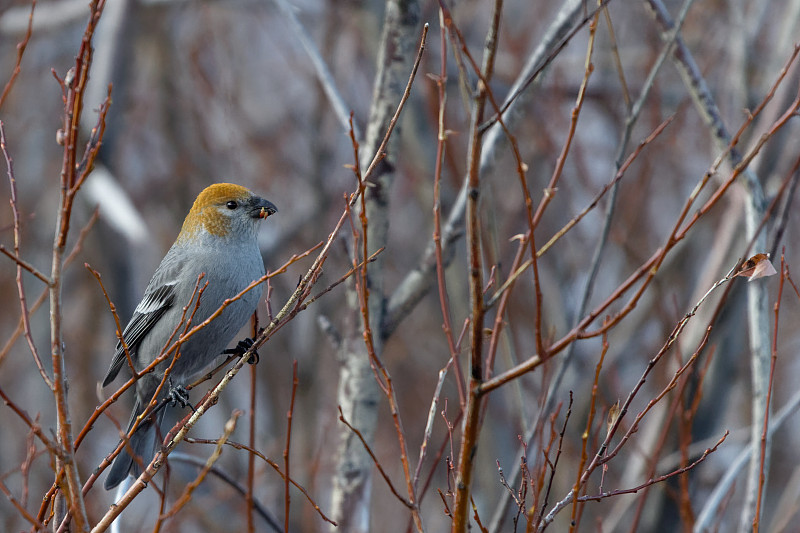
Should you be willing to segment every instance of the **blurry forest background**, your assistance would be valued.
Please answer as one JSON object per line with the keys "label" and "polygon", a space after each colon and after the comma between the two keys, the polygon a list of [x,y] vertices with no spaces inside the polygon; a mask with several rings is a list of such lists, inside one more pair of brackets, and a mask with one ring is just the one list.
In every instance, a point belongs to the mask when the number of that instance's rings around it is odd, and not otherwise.
{"label": "blurry forest background", "polygon": [[[62,276],[63,344],[70,416],[75,435],[111,392],[100,387],[116,341],[114,320],[98,283],[83,263],[98,271],[124,325],[199,190],[216,181],[234,181],[274,201],[280,212],[261,226],[261,246],[268,271],[329,238],[358,184],[347,117],[352,112],[362,172],[373,157],[409,78],[425,23],[430,24],[417,74],[382,161],[365,188],[367,219],[359,219],[360,198],[335,240],[311,295],[323,291],[363,259],[363,231],[367,228],[369,254],[386,246],[369,268],[367,301],[361,269],[286,322],[260,349],[260,364],[244,368],[188,436],[215,441],[236,408],[244,412],[229,440],[249,443],[283,468],[291,408],[290,475],[340,528],[327,524],[302,493],[286,486],[272,467],[229,445],[213,467],[246,487],[283,530],[384,532],[465,530],[512,531],[582,531],[751,531],[794,531],[800,510],[800,425],[796,419],[800,300],[788,277],[734,278],[713,291],[691,318],[684,318],[710,288],[746,257],[771,251],[774,268],[798,275],[798,216],[793,200],[800,158],[798,111],[800,1],[744,2],[655,0],[594,2],[381,1],[117,0],[106,5],[97,29],[80,139],[85,142],[110,83],[113,87],[98,162],[77,195],[66,252],[80,246]],[[61,80],[74,64],[89,17],[88,0],[38,0],[33,13],[27,0],[0,3],[0,86],[20,69],[0,109],[16,182],[21,258],[41,272],[50,273],[64,149],[56,140],[64,119]],[[175,516],[163,517],[199,468],[179,458],[170,461],[170,496],[161,504],[162,473],[122,514],[123,531],[272,531],[231,483],[209,475]],[[52,455],[14,409],[0,403],[0,530],[18,531],[50,519],[39,508],[54,479]],[[54,396],[40,375],[21,329],[16,262],[0,256],[0,391],[56,441]],[[74,455],[82,483],[115,447],[131,407],[128,394],[102,413]],[[317,250],[270,280],[270,306],[258,309],[262,326],[281,308],[311,265]],[[498,105],[511,101],[501,129],[489,98],[480,117],[477,67],[484,65],[486,35],[500,5],[489,91]],[[47,298],[30,315],[31,337],[50,371],[50,321]],[[86,516],[95,525],[114,499],[97,483],[85,494]],[[7,201],[0,203],[0,243],[14,251],[14,212]],[[30,309],[46,286],[26,270],[22,277]],[[181,443],[176,452],[207,460],[213,443]],[[338,405],[370,445],[382,474],[340,416]],[[433,244],[436,213],[444,235],[438,282]],[[471,167],[479,185],[474,201],[462,191]],[[634,418],[672,382],[673,387],[634,426]],[[603,465],[590,465],[598,450],[616,453]],[[464,415],[474,414],[471,437],[463,434]],[[574,502],[570,491],[590,466],[578,489],[584,500]],[[373,339],[365,345],[362,329],[368,315]],[[547,242],[572,221],[577,223],[553,243]],[[766,392],[771,393],[768,423],[764,423]],[[475,283],[483,285],[483,302],[476,302]],[[297,388],[293,399],[293,361],[297,362]],[[424,441],[425,458],[414,477]],[[457,489],[466,474],[468,493]],[[638,487],[636,494],[608,494]]]}

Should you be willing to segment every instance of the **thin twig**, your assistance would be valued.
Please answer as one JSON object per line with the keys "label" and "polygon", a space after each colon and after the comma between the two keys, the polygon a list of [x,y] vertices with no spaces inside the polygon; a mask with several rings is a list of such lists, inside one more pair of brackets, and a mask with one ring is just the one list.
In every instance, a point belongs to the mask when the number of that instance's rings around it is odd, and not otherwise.
{"label": "thin twig", "polygon": [[385,481],[388,487],[397,500],[410,509],[413,509],[413,503],[408,500],[398,492],[392,483],[391,480],[362,434],[359,430],[351,425],[345,418],[340,405],[339,408],[339,420],[351,431],[358,437],[374,464],[378,471]]}
{"label": "thin twig", "polygon": [[204,466],[193,481],[187,484],[182,493],[167,513],[159,516],[158,520],[166,520],[176,515],[190,500],[195,489],[198,488],[221,455],[223,446],[235,429],[238,418],[244,413],[236,409],[224,426],[224,431],[217,441],[213,452],[206,461]]}
{"label": "thin twig", "polygon": [[[13,252],[9,251],[4,245],[0,245],[0,253],[2,253],[8,257],[20,267],[27,271],[48,286],[50,285],[50,281],[45,274],[32,265],[21,258]],[[5,143],[3,140],[2,144],[4,153],[5,151]],[[0,130],[2,130],[2,122],[0,122]],[[11,160],[7,158],[7,162]],[[12,202],[16,200],[12,200]]]}
{"label": "thin twig", "polygon": [[[307,31],[298,19],[295,13],[296,9],[285,0],[273,0],[287,19],[294,30],[291,34],[299,40],[310,60],[320,84],[329,102],[340,125],[345,131],[349,131],[349,107],[336,86],[334,78],[329,69],[318,48],[313,42]],[[361,133],[354,123],[353,128],[357,138],[361,138]]]}
{"label": "thin twig", "polygon": [[291,434],[296,394],[299,382],[298,373],[298,364],[296,360],[292,363],[292,383],[290,405],[287,414],[287,418],[286,441],[283,453],[285,478],[284,479],[284,531],[289,532],[290,504],[291,499],[289,478],[290,474],[290,456]]}
{"label": "thin twig", "polygon": [[[442,241],[440,192],[442,169],[447,131],[445,122],[447,67],[446,27],[443,21],[444,16],[443,11],[439,8],[440,30],[440,70],[439,75],[435,77],[431,76],[436,84],[438,100],[438,124],[437,147],[434,172],[433,207],[433,234],[432,239],[435,252],[436,278],[438,286],[439,301],[443,319],[443,329],[450,353],[451,360],[455,362],[454,369],[460,404],[463,410],[466,403],[465,394],[465,382],[458,357],[459,352],[456,348],[456,342],[453,336],[450,308],[445,275],[445,262]],[[418,467],[422,464],[420,459]]]}
{"label": "thin twig", "polygon": [[[214,475],[225,483],[246,499],[247,497],[247,488],[238,483],[236,479],[225,470],[219,468],[215,465],[209,470],[209,474]],[[253,501],[253,510],[277,533],[284,533],[279,523],[264,504],[255,498]],[[204,468],[206,462],[200,458],[180,452],[176,452],[170,455],[170,463],[181,462],[200,468]],[[232,441],[228,440],[223,444],[236,447]],[[216,444],[216,441],[207,441],[211,444]],[[187,442],[192,441],[192,439],[187,439]],[[255,458],[256,454],[250,454]]]}
{"label": "thin twig", "polygon": [[[582,435],[581,457],[577,469],[578,474],[572,491],[573,497],[572,505],[570,530],[573,531],[577,524],[578,504],[577,496],[579,495],[581,484],[581,475],[587,460],[587,451],[589,438],[594,422],[594,418],[596,411],[596,403],[600,374],[609,346],[607,335],[604,335],[601,352],[596,365],[589,406],[589,412],[587,418],[586,427]],[[535,524],[540,524],[541,518],[544,514],[545,509],[543,506]]]}
{"label": "thin twig", "polygon": [[31,523],[33,527],[40,531],[46,531],[47,527],[43,524],[26,509],[23,503],[16,499],[8,487],[0,479],[0,490],[6,497],[11,504],[24,519]]}
{"label": "thin twig", "polygon": [[578,480],[566,497],[556,504],[552,510],[543,518],[540,525],[541,529],[546,528],[558,512],[571,502],[581,501],[578,495],[579,489],[585,485],[593,471],[599,466],[606,463],[616,455],[627,442],[632,434],[638,429],[638,425],[647,413],[670,391],[675,387],[680,377],[694,362],[706,345],[712,326],[708,326],[706,333],[696,350],[683,366],[676,371],[669,382],[660,393],[650,400],[645,408],[637,414],[629,428],[614,448],[609,452],[609,444],[616,433],[635,396],[644,384],[654,367],[674,344],[687,324],[710,294],[717,288],[734,278],[741,262],[737,263],[726,275],[716,282],[701,298],[695,305],[677,324],[658,353],[649,361],[640,379],[631,391],[621,406],[619,414],[609,426],[606,436],[592,460],[587,467],[583,469]]}
{"label": "thin twig", "polygon": [[626,494],[635,493],[655,484],[660,483],[678,475],[685,473],[694,468],[704,461],[710,454],[715,452],[727,438],[730,432],[726,431],[711,448],[707,448],[699,458],[690,464],[663,475],[651,479],[635,487],[625,489],[621,489],[599,494],[587,495],[581,496],[577,499],[582,502],[589,501],[599,501],[606,498]]}
{"label": "thin twig", "polygon": [[136,372],[134,363],[131,356],[128,344],[124,337],[120,319],[116,310],[116,307],[107,292],[103,284],[101,274],[90,266],[87,262],[84,266],[85,266],[95,278],[100,286],[102,292],[114,320],[116,329],[115,332],[118,340],[128,363],[128,367],[131,371],[134,378],[138,378],[139,374]]}
{"label": "thin twig", "polygon": [[442,388],[447,374],[447,370],[454,364],[454,359],[451,358],[443,369],[439,370],[437,383],[433,393],[430,407],[425,427],[423,439],[420,448],[419,457],[413,479],[413,484],[416,492],[419,492],[418,482],[423,463],[426,457],[429,443],[432,435],[433,425]]}
{"label": "thin twig", "polygon": [[[92,56],[92,40],[106,0],[92,0],[89,5],[89,16],[74,66],[61,85],[64,95],[64,110],[62,131],[63,149],[60,183],[60,193],[52,255],[50,295],[50,342],[53,382],[53,392],[57,422],[58,441],[64,451],[65,459],[56,463],[56,479],[60,484],[60,494],[69,502],[69,513],[57,497],[53,520],[55,524],[66,523],[71,516],[78,531],[88,531],[89,521],[81,488],[82,484],[74,455],[74,445],[71,420],[67,397],[67,381],[62,339],[62,276],[64,264],[64,254],[70,227],[72,211],[76,194],[92,168],[92,164],[97,155],[105,128],[105,119],[110,101],[110,92],[100,109],[98,120],[81,161],[77,157],[79,131]],[[67,485],[60,481],[60,472],[63,467]]]}
{"label": "thin twig", "polygon": [[[480,185],[480,164],[483,134],[479,127],[483,120],[489,91],[488,84],[492,77],[497,46],[498,32],[502,9],[502,0],[495,0],[492,15],[484,45],[483,66],[475,69],[481,76],[474,99],[470,118],[466,184],[468,193],[466,214],[468,270],[468,280],[471,310],[470,339],[470,370],[463,430],[460,446],[452,526],[453,533],[460,533],[467,530],[471,486],[474,469],[474,455],[478,438],[482,398],[477,389],[484,379],[483,351],[484,301],[479,213]],[[444,1],[440,0],[440,5],[448,31],[460,34]],[[465,45],[462,38],[462,51],[471,59]]]}
{"label": "thin twig", "polygon": [[765,410],[763,414],[763,426],[760,444],[760,467],[758,489],[755,510],[752,523],[753,533],[758,533],[760,528],[760,521],[764,488],[766,481],[766,459],[768,451],[770,410],[778,352],[778,335],[779,315],[785,278],[786,267],[784,254],[782,252],[780,266],[780,276],[777,296],[777,300],[774,305],[774,311],[773,334],[771,352],[771,359],[768,383],[766,394]]}
{"label": "thin twig", "polygon": [[34,422],[26,412],[19,406],[0,388],[0,399],[2,399],[6,406],[10,408],[25,424],[30,430],[45,446],[52,455],[59,458],[61,451],[57,444],[48,437],[42,429],[38,422]]}
{"label": "thin twig", "polygon": [[31,0],[31,4],[27,27],[25,34],[21,42],[16,45],[17,55],[12,74],[0,95],[0,109],[2,107],[15,82],[21,71],[21,64],[23,56],[32,35],[33,25],[33,17],[36,5],[36,0]]}
{"label": "thin twig", "polygon": [[[246,504],[246,511],[247,529],[248,533],[255,533],[255,528],[253,510],[255,510],[255,499],[254,495],[255,483],[255,456],[248,453],[247,460],[247,477],[245,498]],[[258,403],[256,399],[257,395],[257,386],[258,382],[256,365],[251,365],[250,372],[250,403],[248,417],[248,443],[251,448],[255,448],[257,411]],[[258,312],[256,310],[251,317],[252,339],[258,334],[259,328]],[[269,303],[270,299],[268,294],[267,300]]]}
{"label": "thin twig", "polygon": [[38,349],[34,341],[30,321],[30,313],[27,303],[27,299],[22,276],[22,269],[25,268],[45,282],[48,289],[52,288],[52,281],[42,274],[35,274],[39,271],[32,267],[26,268],[27,263],[20,259],[20,218],[17,193],[16,180],[13,168],[13,162],[7,148],[4,126],[0,120],[0,147],[5,159],[10,187],[10,203],[13,215],[14,250],[13,254],[6,252],[4,247],[2,251],[7,253],[17,263],[16,274],[16,282],[21,312],[21,319],[25,336],[28,346],[37,368],[43,380],[50,390],[54,390],[55,385],[45,369]]}

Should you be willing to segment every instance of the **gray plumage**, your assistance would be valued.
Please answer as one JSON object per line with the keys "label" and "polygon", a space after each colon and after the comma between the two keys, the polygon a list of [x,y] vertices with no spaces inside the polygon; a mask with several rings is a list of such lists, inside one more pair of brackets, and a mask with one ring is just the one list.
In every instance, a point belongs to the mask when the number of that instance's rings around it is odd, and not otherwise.
{"label": "gray plumage", "polygon": [[[185,221],[180,234],[157,269],[123,333],[134,366],[139,373],[186,330],[182,324],[174,337],[170,337],[181,322],[184,306],[188,305],[187,318],[194,312],[189,329],[205,320],[220,307],[224,300],[235,296],[265,273],[263,261],[257,244],[256,232],[259,221],[277,211],[274,205],[238,185],[216,184],[206,189],[199,195]],[[263,290],[260,286],[249,291],[230,305],[207,326],[201,329],[180,346],[180,355],[156,401],[160,402],[168,396],[171,386],[184,386],[214,363],[255,310]],[[106,490],[115,487],[130,473],[137,477],[153,457],[158,447],[157,439],[165,408],[154,416],[142,421],[129,440],[129,445],[115,458],[104,484]],[[136,419],[150,402],[172,360],[171,355],[151,372],[140,377],[135,386],[136,401],[128,424],[129,432]],[[131,372],[122,344],[118,343],[103,385],[109,385],[120,373],[129,379]],[[207,283],[196,311],[197,295],[192,296],[198,279],[202,272],[201,287]]]}

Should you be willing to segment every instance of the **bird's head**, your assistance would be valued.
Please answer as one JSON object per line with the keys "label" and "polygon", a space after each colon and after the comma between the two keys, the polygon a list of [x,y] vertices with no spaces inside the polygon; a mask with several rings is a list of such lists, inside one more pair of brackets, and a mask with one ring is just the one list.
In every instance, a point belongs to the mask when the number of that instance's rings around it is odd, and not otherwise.
{"label": "bird's head", "polygon": [[277,212],[277,208],[270,202],[256,195],[245,187],[229,183],[218,183],[208,187],[199,194],[183,224],[178,242],[186,242],[200,238],[207,238],[212,240],[221,240],[254,239],[257,223],[261,220]]}

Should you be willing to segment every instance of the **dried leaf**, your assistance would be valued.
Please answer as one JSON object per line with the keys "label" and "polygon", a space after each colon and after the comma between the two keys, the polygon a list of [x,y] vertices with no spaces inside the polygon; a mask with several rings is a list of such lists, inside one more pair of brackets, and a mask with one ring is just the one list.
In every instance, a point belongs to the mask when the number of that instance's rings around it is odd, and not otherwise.
{"label": "dried leaf", "polygon": [[611,430],[620,415],[620,404],[618,399],[617,402],[610,407],[607,418],[607,435]]}
{"label": "dried leaf", "polygon": [[748,277],[748,281],[752,281],[759,278],[766,277],[777,274],[777,272],[769,259],[769,254],[759,253],[746,260],[740,269],[733,277],[740,276]]}

